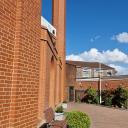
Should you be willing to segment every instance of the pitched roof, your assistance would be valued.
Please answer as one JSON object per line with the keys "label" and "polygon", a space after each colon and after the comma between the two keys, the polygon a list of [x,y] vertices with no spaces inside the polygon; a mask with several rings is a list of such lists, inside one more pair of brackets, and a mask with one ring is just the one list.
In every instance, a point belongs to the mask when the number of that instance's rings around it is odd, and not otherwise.
{"label": "pitched roof", "polygon": [[[94,68],[99,68],[99,64],[101,63],[97,62],[92,62],[78,61],[73,61],[67,60],[66,62],[67,64],[71,64],[79,67],[83,67]],[[101,64],[101,69],[105,70],[110,69],[111,70],[115,70],[115,69],[109,66],[102,63]]]}

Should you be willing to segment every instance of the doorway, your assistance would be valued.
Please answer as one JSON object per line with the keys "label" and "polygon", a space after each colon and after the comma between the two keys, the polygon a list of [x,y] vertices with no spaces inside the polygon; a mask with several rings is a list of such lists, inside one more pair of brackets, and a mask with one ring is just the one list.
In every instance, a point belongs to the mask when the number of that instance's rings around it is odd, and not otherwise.
{"label": "doorway", "polygon": [[74,87],[73,86],[69,86],[69,102],[73,102],[74,100]]}

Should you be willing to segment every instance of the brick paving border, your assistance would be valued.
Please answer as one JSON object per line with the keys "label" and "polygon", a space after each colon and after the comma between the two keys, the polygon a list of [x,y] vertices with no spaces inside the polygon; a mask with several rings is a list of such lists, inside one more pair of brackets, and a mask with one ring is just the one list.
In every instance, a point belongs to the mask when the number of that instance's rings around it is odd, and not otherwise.
{"label": "brick paving border", "polygon": [[68,109],[66,111],[78,110],[84,112],[88,114],[91,120],[91,128],[128,128],[128,112],[127,110],[113,109],[115,108],[104,107],[96,105],[87,104],[83,103],[69,103],[68,105]]}

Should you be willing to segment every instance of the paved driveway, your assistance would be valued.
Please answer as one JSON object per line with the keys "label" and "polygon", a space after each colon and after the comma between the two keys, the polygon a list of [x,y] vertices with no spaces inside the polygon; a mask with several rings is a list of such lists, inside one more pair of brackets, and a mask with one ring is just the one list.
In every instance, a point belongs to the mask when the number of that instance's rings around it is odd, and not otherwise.
{"label": "paved driveway", "polygon": [[91,128],[128,128],[128,111],[124,110],[120,110],[114,109],[103,107],[92,105],[90,105],[82,103],[70,103],[69,102],[67,111],[75,110],[79,110],[80,111],[85,112],[90,116],[91,120]]}

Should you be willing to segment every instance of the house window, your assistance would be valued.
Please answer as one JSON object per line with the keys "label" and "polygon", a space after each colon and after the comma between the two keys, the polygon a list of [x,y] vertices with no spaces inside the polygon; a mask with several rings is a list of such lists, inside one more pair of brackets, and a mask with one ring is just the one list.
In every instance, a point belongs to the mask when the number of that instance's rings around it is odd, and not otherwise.
{"label": "house window", "polygon": [[83,68],[82,71],[82,77],[89,78],[90,76],[90,74],[91,70],[87,68]]}

